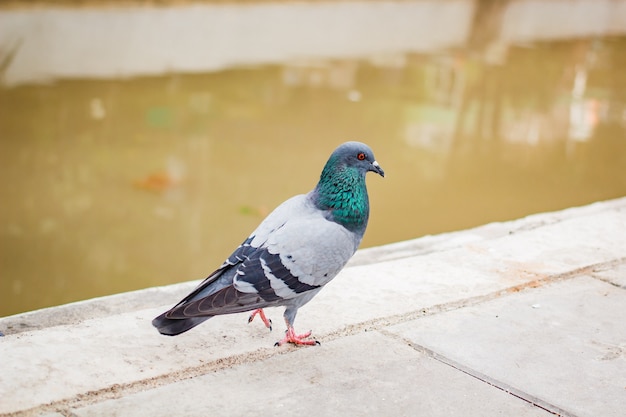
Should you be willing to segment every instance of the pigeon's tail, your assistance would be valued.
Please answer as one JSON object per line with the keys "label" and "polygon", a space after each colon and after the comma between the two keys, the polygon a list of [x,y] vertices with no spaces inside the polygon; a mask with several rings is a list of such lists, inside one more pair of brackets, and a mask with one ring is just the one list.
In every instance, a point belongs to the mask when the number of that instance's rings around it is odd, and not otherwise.
{"label": "pigeon's tail", "polygon": [[152,320],[152,324],[162,335],[174,336],[185,332],[214,316],[195,317],[180,319],[171,319],[166,317],[167,312],[166,312]]}

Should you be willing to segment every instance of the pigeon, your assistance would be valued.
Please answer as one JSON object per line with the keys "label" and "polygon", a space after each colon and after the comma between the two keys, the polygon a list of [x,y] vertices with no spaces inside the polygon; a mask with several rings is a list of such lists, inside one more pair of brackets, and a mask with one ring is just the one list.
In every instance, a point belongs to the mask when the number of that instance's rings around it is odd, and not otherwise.
{"label": "pigeon", "polygon": [[310,339],[311,333],[297,334],[293,328],[298,309],[309,301],[340,272],[358,248],[367,226],[369,215],[369,202],[365,179],[367,172],[374,172],[384,177],[384,171],[377,162],[370,147],[360,142],[345,142],[335,149],[324,166],[318,183],[312,191],[288,199],[271,212],[242,244],[212,273],[174,307],[155,318],[152,323],[161,334],[172,336],[185,332],[214,316],[251,311],[248,323],[258,315],[267,328],[272,329],[271,322],[262,310],[268,307],[285,306],[284,317],[287,328],[284,338],[276,343],[277,347],[288,342],[295,345],[314,345],[320,342]]}

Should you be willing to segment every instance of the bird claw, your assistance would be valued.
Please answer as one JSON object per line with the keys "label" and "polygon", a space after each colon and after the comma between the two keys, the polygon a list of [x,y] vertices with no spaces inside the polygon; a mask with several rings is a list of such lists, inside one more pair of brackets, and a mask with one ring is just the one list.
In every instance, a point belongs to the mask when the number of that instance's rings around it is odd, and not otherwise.
{"label": "bird claw", "polygon": [[257,314],[258,314],[260,318],[266,327],[271,331],[272,331],[272,321],[266,317],[264,312],[263,309],[257,309],[252,312],[248,319],[248,323],[251,323]]}
{"label": "bird claw", "polygon": [[274,346],[281,346],[286,343],[291,343],[295,345],[309,345],[309,346],[322,344],[316,340],[306,340],[310,336],[312,332],[310,331],[299,335],[295,333],[293,327],[289,326],[283,339],[277,342],[276,342]]}

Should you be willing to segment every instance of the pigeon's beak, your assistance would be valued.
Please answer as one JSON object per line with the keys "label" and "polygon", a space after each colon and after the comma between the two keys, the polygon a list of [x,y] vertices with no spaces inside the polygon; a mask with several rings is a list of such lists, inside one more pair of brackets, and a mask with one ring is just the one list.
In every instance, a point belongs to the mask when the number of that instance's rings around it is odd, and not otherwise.
{"label": "pigeon's beak", "polygon": [[377,162],[378,161],[373,161],[375,162],[372,162],[370,171],[376,172],[377,173],[383,177],[385,176],[384,171]]}

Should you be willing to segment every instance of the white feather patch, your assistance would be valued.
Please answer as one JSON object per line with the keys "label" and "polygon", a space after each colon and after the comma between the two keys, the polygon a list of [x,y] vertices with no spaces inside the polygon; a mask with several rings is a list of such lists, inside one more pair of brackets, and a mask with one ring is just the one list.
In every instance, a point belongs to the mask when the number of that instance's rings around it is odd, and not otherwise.
{"label": "white feather patch", "polygon": [[237,290],[244,293],[256,293],[258,292],[252,284],[248,282],[238,280],[236,276],[234,280],[234,285]]}

